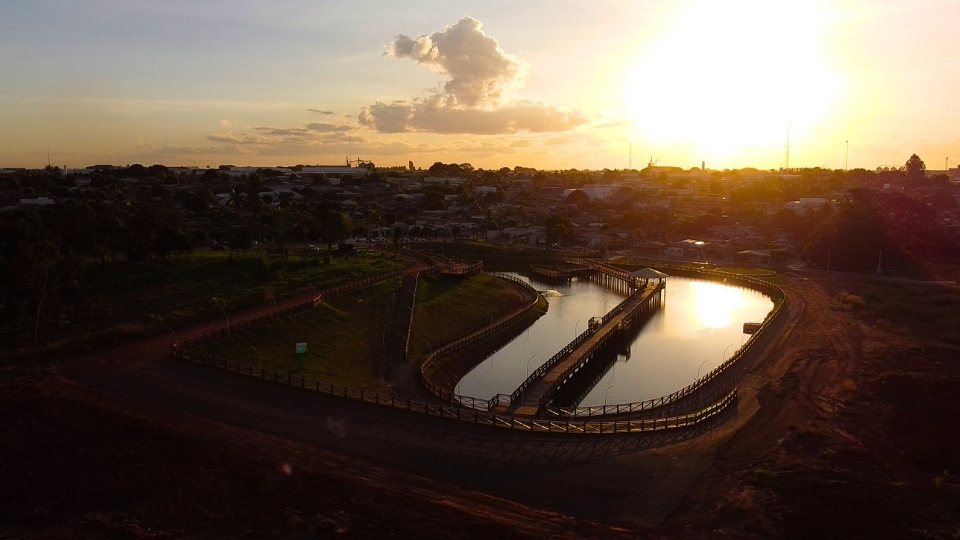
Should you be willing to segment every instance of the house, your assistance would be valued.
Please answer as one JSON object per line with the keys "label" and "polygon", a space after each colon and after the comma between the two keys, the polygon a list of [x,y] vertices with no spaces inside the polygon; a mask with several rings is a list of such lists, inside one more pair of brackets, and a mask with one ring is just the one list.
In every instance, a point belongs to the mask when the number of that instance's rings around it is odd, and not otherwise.
{"label": "house", "polygon": [[736,258],[737,262],[752,264],[770,264],[771,260],[771,250],[767,249],[760,250],[746,250],[737,252]]}
{"label": "house", "polygon": [[826,198],[801,198],[798,200],[786,203],[785,208],[801,215],[810,209],[815,209],[820,207],[828,202]]}

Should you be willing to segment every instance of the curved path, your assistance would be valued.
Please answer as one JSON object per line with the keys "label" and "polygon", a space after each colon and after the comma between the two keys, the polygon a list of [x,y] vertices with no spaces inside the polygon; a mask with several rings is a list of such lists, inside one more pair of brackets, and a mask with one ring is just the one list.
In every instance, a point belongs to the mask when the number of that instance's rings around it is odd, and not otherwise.
{"label": "curved path", "polygon": [[[652,524],[663,520],[713,462],[715,447],[746,424],[761,409],[754,391],[744,392],[739,413],[703,438],[690,431],[659,436],[569,437],[480,428],[285,387],[169,358],[170,336],[147,340],[59,365],[62,374],[130,410],[146,411],[169,422],[182,424],[185,431],[195,430],[198,422],[213,422],[256,438],[265,435],[304,444],[350,459],[359,459],[403,473],[411,473],[450,485],[450,494],[477,489],[502,497],[587,518]],[[832,338],[836,328],[824,325],[801,309],[790,309],[786,333],[820,340],[823,333]],[[796,357],[781,354],[789,345],[781,338],[766,346],[771,359],[758,365],[756,379],[782,375]],[[788,285],[788,302],[799,307],[812,298],[827,303],[819,289],[811,291]],[[218,322],[180,332],[182,338],[218,327]],[[825,372],[817,381],[828,382],[836,380]],[[271,305],[246,316],[272,312]],[[830,341],[841,347],[842,336]],[[303,299],[290,299],[290,305]]]}

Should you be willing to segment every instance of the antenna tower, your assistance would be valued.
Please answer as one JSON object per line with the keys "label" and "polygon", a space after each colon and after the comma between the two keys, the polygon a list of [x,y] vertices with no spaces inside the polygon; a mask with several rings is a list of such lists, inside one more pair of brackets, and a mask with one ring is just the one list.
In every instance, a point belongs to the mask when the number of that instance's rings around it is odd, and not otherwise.
{"label": "antenna tower", "polygon": [[629,155],[628,168],[632,170],[632,143],[633,142],[629,143]]}
{"label": "antenna tower", "polygon": [[789,169],[790,140],[791,121],[788,121],[787,137],[786,142],[785,148],[784,167],[785,170]]}
{"label": "antenna tower", "polygon": [[845,144],[846,144],[845,157],[845,162],[844,171],[848,170],[848,166],[849,148],[849,141],[847,140]]}

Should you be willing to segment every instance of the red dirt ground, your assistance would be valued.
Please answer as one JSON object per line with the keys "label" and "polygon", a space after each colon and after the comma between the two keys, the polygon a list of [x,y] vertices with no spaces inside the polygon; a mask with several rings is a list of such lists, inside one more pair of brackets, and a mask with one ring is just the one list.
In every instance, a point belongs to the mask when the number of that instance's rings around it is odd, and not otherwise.
{"label": "red dirt ground", "polygon": [[960,426],[957,422],[960,356],[956,348],[873,327],[835,300],[848,277],[787,278],[788,316],[783,336],[744,380],[737,414],[714,431],[673,442],[638,443],[635,439],[576,440],[521,437],[318,396],[168,359],[169,339],[158,338],[44,369],[9,365],[0,374],[0,538],[161,537],[216,538],[253,537],[582,538],[960,538]]}

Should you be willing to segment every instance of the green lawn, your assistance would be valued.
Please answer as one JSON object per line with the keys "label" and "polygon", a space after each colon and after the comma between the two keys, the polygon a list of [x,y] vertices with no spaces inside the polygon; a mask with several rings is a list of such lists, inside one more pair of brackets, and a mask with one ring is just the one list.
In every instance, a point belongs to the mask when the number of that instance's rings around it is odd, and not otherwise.
{"label": "green lawn", "polygon": [[150,324],[151,314],[163,320],[162,324],[177,327],[209,318],[218,312],[213,297],[220,299],[228,313],[270,302],[290,296],[360,279],[404,267],[403,262],[386,257],[363,256],[348,257],[334,256],[325,264],[321,256],[307,257],[292,255],[284,262],[280,257],[249,253],[243,258],[230,259],[227,253],[206,251],[190,253],[172,257],[169,263],[149,261],[145,264],[146,276],[141,275],[141,265],[124,262],[102,265],[90,264],[83,278],[92,292],[88,297],[89,305],[73,315],[84,326],[102,326],[124,322]]}
{"label": "green lawn", "polygon": [[510,313],[523,305],[524,299],[514,286],[486,273],[466,278],[458,278],[447,276],[428,277],[421,280],[418,286],[416,307],[412,326],[409,359],[418,364],[429,351],[474,332]]}
{"label": "green lawn", "polygon": [[380,385],[378,366],[383,354],[383,330],[392,319],[401,279],[396,278],[350,295],[325,302],[315,309],[282,320],[269,323],[193,349],[198,352],[287,372],[294,372],[297,368],[296,343],[306,342],[308,349],[304,359],[303,376],[329,383],[361,389],[369,389],[389,393],[389,388]]}

